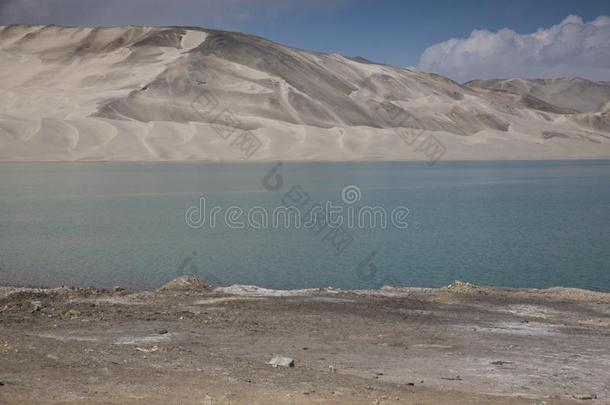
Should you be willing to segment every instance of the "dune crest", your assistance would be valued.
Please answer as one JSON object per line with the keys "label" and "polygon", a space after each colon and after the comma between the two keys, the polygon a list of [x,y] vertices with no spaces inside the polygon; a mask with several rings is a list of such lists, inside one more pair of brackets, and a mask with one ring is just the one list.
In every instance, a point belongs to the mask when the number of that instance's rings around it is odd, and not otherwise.
{"label": "dune crest", "polygon": [[139,161],[236,160],[245,158],[236,144],[238,134],[249,133],[261,143],[250,160],[430,160],[425,147],[426,138],[442,144],[444,160],[610,158],[610,83],[580,79],[475,81],[463,85],[437,75],[376,64],[366,60],[300,50],[249,35],[215,30],[175,27],[80,28],[18,25],[0,28],[0,160],[9,161]]}

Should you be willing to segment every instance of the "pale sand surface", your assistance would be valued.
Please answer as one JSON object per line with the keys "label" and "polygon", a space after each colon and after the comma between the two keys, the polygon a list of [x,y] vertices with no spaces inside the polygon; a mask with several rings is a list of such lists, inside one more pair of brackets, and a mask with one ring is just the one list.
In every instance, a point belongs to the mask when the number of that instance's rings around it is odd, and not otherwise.
{"label": "pale sand surface", "polygon": [[478,81],[462,86],[443,77],[376,64],[359,62],[336,54],[323,54],[290,48],[254,36],[210,30],[150,27],[72,28],[49,26],[0,26],[0,161],[140,161],[239,160],[246,157],[239,136],[247,131],[260,141],[260,147],[247,158],[254,160],[429,160],[431,151],[425,141],[430,135],[443,146],[442,160],[572,159],[610,157],[609,83],[569,78],[547,83]]}
{"label": "pale sand surface", "polygon": [[[610,347],[610,294],[560,288],[539,290],[479,287],[459,282],[442,289],[388,288],[377,290],[344,291],[333,289],[279,291],[247,286],[215,288],[193,279],[182,279],[156,291],[135,292],[61,288],[55,289],[0,288],[0,403],[88,403],[307,404],[535,404],[610,403]],[[273,368],[267,363],[275,353],[294,358],[295,368]]]}

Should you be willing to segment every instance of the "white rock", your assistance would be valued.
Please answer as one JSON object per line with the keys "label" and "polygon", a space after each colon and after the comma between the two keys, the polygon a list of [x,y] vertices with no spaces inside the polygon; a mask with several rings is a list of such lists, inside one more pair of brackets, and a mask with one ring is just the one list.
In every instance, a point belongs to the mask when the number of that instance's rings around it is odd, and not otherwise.
{"label": "white rock", "polygon": [[274,367],[279,367],[277,366],[286,367],[294,367],[295,365],[294,360],[290,358],[277,355],[275,355],[269,362],[268,364],[270,364]]}

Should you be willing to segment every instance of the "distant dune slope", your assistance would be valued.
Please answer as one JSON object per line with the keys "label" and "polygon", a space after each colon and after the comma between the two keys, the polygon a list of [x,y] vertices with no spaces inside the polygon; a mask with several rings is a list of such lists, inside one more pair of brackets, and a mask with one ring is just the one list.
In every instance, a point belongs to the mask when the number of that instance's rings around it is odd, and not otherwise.
{"label": "distant dune slope", "polygon": [[531,96],[553,105],[573,112],[588,113],[598,112],[610,109],[610,82],[596,82],[580,78],[558,78],[554,79],[507,79],[475,80],[467,83],[468,86],[508,92],[524,96]]}
{"label": "distant dune slope", "polygon": [[[300,50],[245,34],[194,28],[127,27],[113,28],[78,28],[19,25],[0,28],[0,160],[72,161],[77,160],[219,160],[258,159],[339,160],[520,159],[580,158],[610,157],[610,83],[579,79],[475,81],[462,85],[441,76],[376,64],[366,60]],[[260,145],[244,155],[243,134],[254,137]],[[432,157],[427,147],[432,138],[443,149]]]}

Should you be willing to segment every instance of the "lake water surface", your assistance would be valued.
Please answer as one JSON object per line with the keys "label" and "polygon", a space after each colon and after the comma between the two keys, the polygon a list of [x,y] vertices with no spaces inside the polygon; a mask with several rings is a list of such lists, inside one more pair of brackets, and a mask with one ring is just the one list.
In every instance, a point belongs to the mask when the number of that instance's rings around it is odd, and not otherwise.
{"label": "lake water surface", "polygon": [[[273,163],[0,163],[0,285],[73,285],[122,286],[135,289],[154,288],[180,274],[195,274],[222,284],[241,283],[276,288],[333,287],[348,288],[375,287],[385,284],[433,287],[446,285],[457,279],[474,283],[519,287],[567,286],[610,291],[610,161],[529,162],[417,163],[283,163],[278,172],[283,184],[273,192],[263,182]],[[298,184],[298,192],[312,203],[329,201],[338,206],[350,207],[377,206],[389,212],[400,205],[408,208],[408,228],[386,227],[344,229],[351,242],[341,250],[327,232],[293,227],[233,228],[224,223],[224,210],[213,227],[207,222],[199,228],[187,225],[184,214],[189,207],[198,207],[203,196],[208,207],[238,207],[245,212],[256,206],[271,211],[285,202],[287,193]],[[347,185],[360,196],[350,205],[343,200],[342,191]],[[277,187],[277,176],[267,176]]]}

